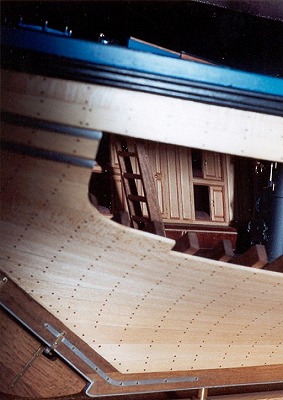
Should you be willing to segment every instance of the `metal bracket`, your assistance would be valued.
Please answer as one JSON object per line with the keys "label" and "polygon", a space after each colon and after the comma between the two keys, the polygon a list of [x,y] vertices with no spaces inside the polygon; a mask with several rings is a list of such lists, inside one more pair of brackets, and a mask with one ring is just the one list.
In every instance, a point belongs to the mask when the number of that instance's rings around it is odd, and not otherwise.
{"label": "metal bracket", "polygon": [[[107,384],[118,387],[133,387],[133,391],[136,386],[145,385],[164,385],[166,386],[170,384],[177,383],[195,382],[199,380],[199,378],[195,376],[191,376],[160,378],[155,378],[151,379],[149,378],[138,380],[118,380],[113,378],[107,373],[100,368],[75,346],[61,334],[51,325],[45,322],[44,327],[57,338],[56,341],[61,337],[62,344],[63,344],[68,348],[85,364],[95,373],[107,383]],[[90,385],[85,393],[90,395],[90,390],[95,382],[89,379]],[[67,360],[66,361],[75,368],[75,366]],[[84,375],[83,372],[76,369]],[[61,354],[58,352],[59,356]]]}
{"label": "metal bracket", "polygon": [[18,382],[23,376],[29,368],[33,365],[35,361],[43,352],[45,348],[45,346],[41,345],[32,356],[29,361],[28,361],[20,372],[15,377],[12,381],[9,386],[9,388],[13,389]]}
{"label": "metal bracket", "polygon": [[0,291],[8,281],[8,278],[5,276],[1,279],[0,284]]}
{"label": "metal bracket", "polygon": [[45,354],[48,356],[52,355],[53,350],[57,347],[65,335],[65,332],[61,332],[55,340],[51,345],[51,346],[40,345],[38,349],[35,352],[30,359],[25,365],[21,371],[15,377],[12,381],[9,386],[12,390],[18,382],[39,357],[40,355]]}
{"label": "metal bracket", "polygon": [[[53,352],[58,346],[65,336],[65,332],[64,331],[60,333],[59,333],[54,342],[49,346],[45,347],[44,352],[44,354],[48,356],[52,356]],[[49,325],[46,323],[43,325],[46,327]]]}
{"label": "metal bracket", "polygon": [[208,400],[208,389],[206,388],[201,388],[200,390],[199,388],[198,395],[198,400]]}

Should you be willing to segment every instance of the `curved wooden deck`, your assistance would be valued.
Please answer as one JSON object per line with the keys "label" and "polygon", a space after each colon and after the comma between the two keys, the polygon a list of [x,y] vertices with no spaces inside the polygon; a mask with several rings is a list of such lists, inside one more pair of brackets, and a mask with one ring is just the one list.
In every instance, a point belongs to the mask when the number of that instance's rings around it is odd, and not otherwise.
{"label": "curved wooden deck", "polygon": [[[282,331],[283,279],[281,274],[231,265],[174,252],[172,240],[133,230],[116,224],[99,214],[88,201],[88,183],[91,170],[2,150],[1,237],[1,268],[6,277],[14,281],[39,304],[76,336],[110,365],[109,373],[113,382],[129,382],[135,377],[137,383],[121,385],[126,392],[152,391],[154,383],[163,390],[166,380],[173,378],[170,389],[243,383],[257,383],[282,380],[280,369],[283,357]],[[92,385],[89,394],[119,393],[121,388],[107,382],[107,377],[101,386]]]}

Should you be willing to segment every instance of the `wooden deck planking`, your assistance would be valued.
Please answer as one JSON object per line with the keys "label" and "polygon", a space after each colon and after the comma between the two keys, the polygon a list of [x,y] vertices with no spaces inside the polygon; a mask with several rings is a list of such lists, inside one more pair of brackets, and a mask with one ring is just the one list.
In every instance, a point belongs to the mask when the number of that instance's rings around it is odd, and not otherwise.
{"label": "wooden deck planking", "polygon": [[[197,375],[199,382],[176,382],[170,384],[170,389],[222,385],[272,382],[282,380],[283,286],[282,274],[227,264],[222,262],[204,259],[172,251],[174,241],[129,229],[114,223],[97,212],[88,200],[88,185],[90,170],[65,164],[2,151],[1,238],[0,251],[1,269],[69,331],[68,335],[96,360],[99,354],[102,369],[116,379],[153,379],[161,376],[173,378]],[[254,157],[282,160],[280,145],[282,138],[282,118],[186,101],[131,91],[5,71],[2,110],[38,119],[76,127],[107,131],[166,142]],[[36,135],[29,130],[6,125],[5,140],[61,151],[74,155],[77,150],[80,155],[89,157],[97,151],[98,142],[83,139],[75,149],[73,138],[65,140],[67,136],[36,131]],[[89,395],[118,394],[120,389],[104,382],[93,372],[94,385],[89,389]],[[153,386],[146,384],[123,388],[126,393],[155,390],[168,390],[162,382]],[[30,310],[23,311],[30,321],[34,316]],[[273,147],[266,148],[266,132]],[[237,135],[237,142],[231,146],[231,138]],[[57,137],[57,143],[51,141],[50,137]],[[85,344],[95,351],[90,353]],[[79,340],[72,336],[70,332],[78,336]]]}
{"label": "wooden deck planking", "polygon": [[37,149],[43,149],[48,151],[57,152],[64,154],[72,155],[75,157],[81,157],[86,159],[93,160],[97,150],[97,146],[94,145],[95,142],[91,139],[82,138],[62,133],[52,132],[26,127],[20,127],[6,123],[2,123],[1,128],[1,139],[15,143],[33,147]]}
{"label": "wooden deck planking", "polygon": [[[25,156],[17,160],[18,166],[14,172],[14,178],[2,193],[3,221],[2,235],[8,234],[1,244],[1,268],[36,300],[122,373],[133,373],[193,370],[279,364],[283,360],[282,331],[283,280],[280,274],[234,266],[216,261],[207,260],[171,251],[174,241],[134,231],[113,223],[97,213],[87,200],[87,187],[89,171],[82,173],[79,167],[69,167],[68,180],[60,182],[56,196],[51,196],[48,203],[47,212],[41,206],[41,194],[36,190],[38,181],[49,192],[57,178],[65,173],[66,165],[44,160],[35,160]],[[79,229],[70,216],[72,209],[82,213]],[[61,227],[52,218],[53,208],[63,215]],[[73,171],[75,177],[85,178],[78,186],[70,184]],[[18,210],[15,217],[10,213],[12,195],[13,207]],[[24,199],[34,214],[25,213]],[[11,164],[6,163],[5,168],[13,168],[13,158],[8,157]],[[87,221],[87,213],[94,216],[92,220]],[[19,217],[23,208],[23,218]]]}
{"label": "wooden deck planking", "polygon": [[[135,137],[186,146],[249,157],[271,160],[282,162],[283,158],[281,150],[283,143],[282,132],[283,124],[282,117],[241,110],[151,94],[110,87],[68,81],[7,71],[3,71],[3,93],[2,110],[54,122],[115,133]],[[265,147],[267,134],[269,138],[269,146]]]}

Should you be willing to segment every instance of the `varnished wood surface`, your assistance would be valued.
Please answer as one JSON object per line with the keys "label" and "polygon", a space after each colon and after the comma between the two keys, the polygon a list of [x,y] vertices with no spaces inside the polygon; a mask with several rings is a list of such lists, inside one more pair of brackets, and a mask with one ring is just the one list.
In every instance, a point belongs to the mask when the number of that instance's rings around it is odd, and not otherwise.
{"label": "varnished wood surface", "polygon": [[[269,115],[190,101],[111,87],[101,86],[6,71],[2,71],[2,110],[31,117],[66,124],[151,140],[237,155],[282,162],[283,158],[281,149],[283,145],[282,132],[283,124],[282,117]],[[269,141],[266,147],[266,140],[268,135]]]}
{"label": "varnished wood surface", "polygon": [[[0,369],[1,373],[0,386],[0,392],[13,394],[19,396],[35,398],[69,395],[82,391],[86,385],[86,381],[58,358],[52,360],[45,357],[41,351],[45,346],[26,331],[23,327],[18,324],[6,313],[0,310],[0,340],[1,352]],[[5,394],[0,398],[5,400]]]}
{"label": "varnished wood surface", "polygon": [[239,394],[234,395],[218,396],[213,396],[208,398],[211,400],[282,400],[283,398],[283,391],[276,391],[271,393],[265,392],[259,393]]}
{"label": "varnished wood surface", "polygon": [[[117,225],[100,215],[88,202],[87,187],[90,172],[81,168],[4,152],[2,156],[2,174],[1,268],[41,305],[55,316],[90,347],[127,378],[136,375],[140,380],[140,374],[155,376],[165,373],[181,376],[186,371],[199,377],[200,382],[187,384],[190,388],[204,381],[211,386],[244,382],[248,379],[250,383],[281,380],[281,365],[283,356],[282,339],[282,328],[283,282],[281,274],[236,266],[172,252],[173,241]],[[174,383],[174,388],[187,386]],[[229,374],[229,368],[233,368],[233,375]]]}
{"label": "varnished wood surface", "polygon": [[[9,358],[11,369],[5,376],[1,383],[1,388],[6,392],[18,393],[22,378],[28,376],[28,380],[23,379],[26,393],[32,396],[42,392],[36,388],[36,374],[27,374],[27,365],[29,373],[37,360],[38,369],[43,377],[49,376],[44,362],[40,362],[42,351],[48,350],[54,346],[55,355],[64,360],[75,369],[77,373],[87,380],[86,394],[94,397],[107,396],[118,396],[122,394],[140,394],[148,392],[148,395],[156,392],[166,394],[170,397],[169,391],[206,386],[217,392],[217,387],[232,385],[236,382],[245,391],[252,387],[257,388],[253,385],[247,385],[247,382],[260,383],[270,381],[271,376],[275,382],[281,379],[281,366],[277,365],[262,367],[227,369],[214,369],[182,372],[158,373],[123,374],[119,373],[103,358],[90,348],[83,340],[78,337],[60,321],[51,314],[9,278],[0,271],[1,295],[1,301],[9,315],[13,317],[17,323],[17,345],[15,347],[9,336],[3,337],[3,348],[8,349],[6,353]],[[26,337],[22,333],[23,325],[31,333],[40,339],[40,345],[41,351],[31,355],[26,352]],[[21,359],[28,358],[19,372],[14,361],[17,356],[17,346],[21,349]],[[63,378],[61,386],[59,370],[56,376],[59,388],[58,393],[63,393],[65,382]],[[100,374],[96,373],[91,364],[85,362],[85,356],[103,372],[104,377]],[[46,326],[50,326],[58,332],[55,336]],[[278,386],[270,382],[268,388],[274,390]],[[112,379],[119,381],[118,386],[108,381]],[[5,319],[1,319],[1,327],[5,330]],[[197,377],[197,380],[187,381],[188,377]],[[78,357],[78,351],[82,353],[84,357]],[[11,386],[11,382],[15,383],[16,379],[17,385]],[[65,339],[60,341],[60,335]],[[59,365],[54,365],[56,371]],[[66,377],[70,371],[66,371]],[[76,352],[71,350],[77,348]],[[70,386],[66,392],[70,391]]]}
{"label": "varnished wood surface", "polygon": [[283,272],[283,255],[276,259],[272,262],[264,266],[264,269],[273,271],[278,272]]}
{"label": "varnished wood surface", "polygon": [[[208,400],[283,400],[283,391],[273,391],[271,392],[262,392],[243,394],[244,393],[229,395],[209,396]],[[186,395],[181,397],[178,395],[170,393],[166,395],[167,394],[161,394],[147,395],[147,397],[140,395],[133,395],[126,398],[129,400],[168,400],[181,400],[179,399],[188,400],[197,400],[197,393],[192,392],[187,393]],[[49,397],[45,400],[88,400],[89,398],[86,394],[82,393],[74,395],[52,398]],[[1,393],[3,400],[30,400],[27,398],[2,394]],[[105,399],[119,400],[123,400],[126,396],[116,396]]]}
{"label": "varnished wood surface", "polygon": [[265,246],[263,245],[257,244],[253,246],[252,245],[248,251],[241,255],[230,260],[229,262],[231,262],[235,264],[247,266],[257,268],[261,268],[265,266],[268,262],[267,254],[266,253]]}

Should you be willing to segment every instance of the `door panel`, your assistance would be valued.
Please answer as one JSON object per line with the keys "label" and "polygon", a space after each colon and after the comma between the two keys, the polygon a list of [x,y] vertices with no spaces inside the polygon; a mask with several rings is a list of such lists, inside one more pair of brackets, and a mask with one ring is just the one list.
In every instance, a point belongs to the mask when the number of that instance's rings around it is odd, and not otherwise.
{"label": "door panel", "polygon": [[156,185],[157,192],[159,205],[162,216],[163,219],[169,217],[168,212],[169,209],[168,204],[168,181],[167,164],[165,160],[164,154],[166,153],[166,149],[165,145],[158,143],[149,143],[148,146],[149,159],[150,159],[152,171]]}
{"label": "door panel", "polygon": [[222,186],[211,186],[210,189],[211,207],[211,211],[212,221],[224,222],[225,220],[225,206],[224,187]]}
{"label": "door panel", "polygon": [[[202,220],[204,224],[219,223],[228,223],[228,213],[225,206],[228,204],[226,184],[226,174],[224,168],[225,156],[214,152],[200,151],[195,151],[199,156],[193,165],[192,161],[193,151],[186,148],[158,143],[148,142],[147,147],[153,175],[155,180],[160,210],[164,222],[183,223],[201,223]],[[208,191],[207,196],[202,196],[202,192],[199,190],[195,193],[196,188],[207,187]],[[203,170],[195,175],[193,173],[193,166]],[[202,207],[207,197],[207,207]],[[197,202],[193,197],[197,196]]]}
{"label": "door panel", "polygon": [[180,173],[180,169],[178,153],[177,149],[168,145],[167,152],[167,166],[169,181],[169,196],[170,214],[170,218],[174,219],[179,220],[181,216],[180,213],[180,201],[179,203],[180,186],[178,180]]}
{"label": "door panel", "polygon": [[190,181],[191,183],[190,174],[190,164],[189,153],[186,148],[179,148],[180,166],[180,194],[181,194],[180,198],[180,202],[182,213],[182,220],[187,221],[192,220],[192,209],[191,192],[191,188]]}
{"label": "door panel", "polygon": [[206,179],[218,180],[222,180],[223,179],[222,174],[221,157],[219,153],[204,151],[203,154],[203,177]]}

